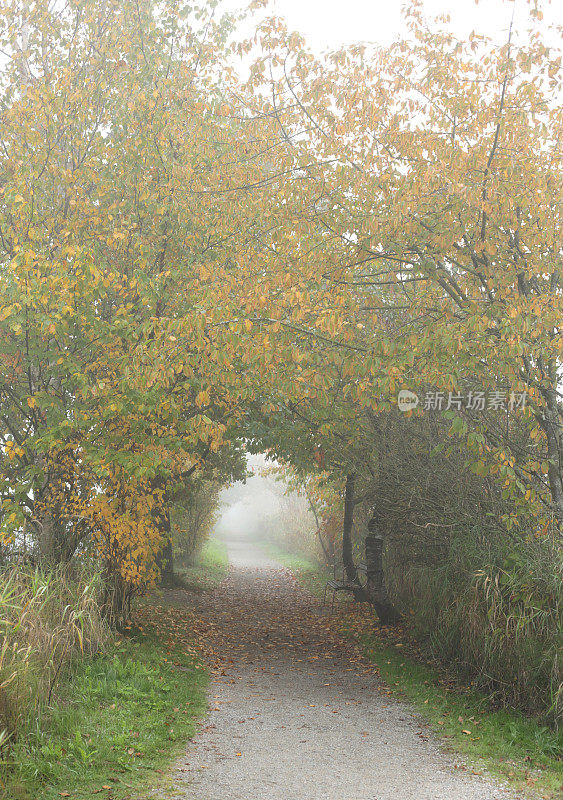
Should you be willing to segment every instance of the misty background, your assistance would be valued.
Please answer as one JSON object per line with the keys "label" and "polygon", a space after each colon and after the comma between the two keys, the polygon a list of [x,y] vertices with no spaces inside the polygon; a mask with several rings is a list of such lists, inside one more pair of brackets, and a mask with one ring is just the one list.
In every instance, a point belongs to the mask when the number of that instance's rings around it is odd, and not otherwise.
{"label": "misty background", "polygon": [[223,540],[236,538],[240,543],[247,541],[249,550],[255,549],[257,541],[267,541],[293,550],[297,542],[301,550],[315,556],[319,556],[315,520],[304,493],[291,489],[278,464],[263,454],[247,454],[247,463],[250,474],[246,480],[237,482],[222,489],[219,495],[217,521],[214,527],[213,535]]}

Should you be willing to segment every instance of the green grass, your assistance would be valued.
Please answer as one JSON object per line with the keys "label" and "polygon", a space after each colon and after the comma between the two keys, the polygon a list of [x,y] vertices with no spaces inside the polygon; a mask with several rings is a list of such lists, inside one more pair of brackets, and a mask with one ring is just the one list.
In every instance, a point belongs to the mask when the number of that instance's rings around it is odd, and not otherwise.
{"label": "green grass", "polygon": [[[363,625],[351,624],[343,628],[344,633],[357,639],[368,659],[378,666],[380,676],[392,694],[411,703],[438,736],[445,740],[452,750],[461,753],[467,758],[470,768],[477,772],[485,771],[532,795],[548,798],[560,797],[563,789],[563,736],[516,711],[509,709],[500,710],[492,708],[486,695],[454,684],[441,672],[403,652],[404,639],[370,624],[366,619]],[[295,573],[304,586],[319,597],[329,575],[327,570],[304,556],[293,554],[273,544],[260,542],[260,546],[270,555]],[[351,603],[347,599],[338,602]]]}
{"label": "green grass", "polygon": [[485,770],[519,788],[534,789],[545,797],[556,797],[563,788],[563,765],[561,759],[563,748],[563,736],[516,711],[491,709],[486,696],[479,692],[444,685],[443,676],[429,666],[416,662],[405,656],[400,647],[383,645],[376,633],[366,633],[357,636],[367,657],[378,666],[381,678],[399,698],[408,700],[430,725],[435,733],[449,742],[453,749],[466,755],[475,770]]}
{"label": "green grass", "polygon": [[72,674],[59,690],[56,705],[43,711],[16,744],[11,754],[15,766],[4,796],[10,800],[58,800],[64,795],[77,800],[93,800],[94,796],[114,800],[145,797],[144,792],[152,792],[162,779],[161,775],[188,738],[193,735],[196,722],[205,712],[206,673],[196,661],[178,649],[166,649],[161,639],[138,632],[117,642],[110,651],[76,665]]}
{"label": "green grass", "polygon": [[[0,787],[0,800],[57,800],[67,796],[73,800],[91,800],[95,797],[110,800],[172,797],[168,767],[194,732],[196,723],[205,713],[207,706],[205,692],[207,675],[194,652],[189,611],[172,607],[154,595],[138,605],[137,616],[140,626],[125,637],[109,642],[107,652],[75,660],[58,687],[51,706],[41,705],[35,719],[23,721],[23,728],[9,754],[8,784]],[[223,579],[228,571],[227,549],[222,542],[210,538],[203,548],[195,564],[180,572],[180,584],[193,591],[207,591]]]}
{"label": "green grass", "polygon": [[222,542],[214,538],[208,538],[196,558],[194,564],[186,567],[179,567],[177,571],[183,586],[190,591],[200,592],[210,590],[227,575],[229,564],[226,545]]}

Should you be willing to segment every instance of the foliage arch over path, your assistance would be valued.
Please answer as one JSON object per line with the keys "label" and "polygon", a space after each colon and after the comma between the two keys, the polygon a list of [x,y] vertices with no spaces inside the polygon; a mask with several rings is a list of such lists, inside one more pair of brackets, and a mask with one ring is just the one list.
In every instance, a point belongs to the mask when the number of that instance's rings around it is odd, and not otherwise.
{"label": "foliage arch over path", "polygon": [[[241,471],[240,439],[276,453],[306,475],[321,467],[338,479],[362,470],[377,481],[382,429],[396,413],[397,392],[443,393],[450,435],[463,441],[472,473],[501,482],[506,529],[525,524],[532,536],[559,535],[563,513],[563,437],[559,375],[563,345],[561,275],[561,55],[544,45],[539,11],[531,4],[525,43],[498,47],[478,35],[461,42],[435,24],[428,29],[415,2],[407,11],[408,37],[386,50],[357,47],[318,58],[275,17],[261,18],[253,41],[241,41],[234,19],[210,15],[214,3],[78,0],[59,5],[10,1],[1,4],[0,41],[8,60],[1,89],[0,204],[1,281],[0,350],[2,535],[6,551],[30,538],[37,557],[56,561],[91,552],[102,558],[117,609],[155,580],[175,492],[195,471],[212,470],[226,478]],[[498,392],[500,404],[484,410],[455,398]],[[246,83],[235,67],[239,55],[252,65]],[[525,409],[510,409],[511,392],[524,396]]]}

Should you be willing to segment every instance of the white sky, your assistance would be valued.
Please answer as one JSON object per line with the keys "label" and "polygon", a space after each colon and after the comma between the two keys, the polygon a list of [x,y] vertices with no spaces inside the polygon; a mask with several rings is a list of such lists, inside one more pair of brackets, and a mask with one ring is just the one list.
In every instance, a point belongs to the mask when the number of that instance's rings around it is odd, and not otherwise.
{"label": "white sky", "polygon": [[[289,27],[302,33],[316,50],[331,49],[358,41],[372,41],[387,45],[402,33],[401,12],[402,0],[271,0],[276,13],[288,20]],[[513,0],[481,0],[477,6],[474,0],[424,0],[423,5],[428,17],[444,14],[451,15],[451,27],[457,35],[466,35],[473,30],[486,34],[501,42],[505,41],[513,9]],[[546,20],[563,26],[563,0],[543,0],[542,9]],[[515,26],[518,30],[518,20],[525,17],[527,0],[516,0]],[[246,5],[236,0],[226,0],[231,8]]]}

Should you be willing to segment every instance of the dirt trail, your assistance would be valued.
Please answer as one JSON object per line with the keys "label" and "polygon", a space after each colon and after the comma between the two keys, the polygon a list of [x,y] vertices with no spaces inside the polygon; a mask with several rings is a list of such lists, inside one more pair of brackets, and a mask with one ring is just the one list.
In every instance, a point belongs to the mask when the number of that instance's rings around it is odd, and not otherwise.
{"label": "dirt trail", "polygon": [[291,574],[258,552],[248,555],[248,543],[234,539],[227,542],[232,566],[229,577],[215,592],[200,596],[196,602],[197,615],[203,617],[216,641],[211,643],[222,655],[222,665],[212,681],[210,692],[211,713],[180,764],[179,796],[187,800],[490,800],[510,797],[504,790],[479,777],[456,769],[453,759],[443,753],[421,722],[410,710],[385,694],[371,668],[359,658],[352,644],[339,638],[327,624],[327,615],[318,602],[296,584]]}

